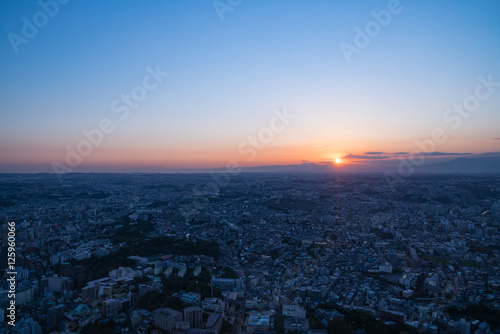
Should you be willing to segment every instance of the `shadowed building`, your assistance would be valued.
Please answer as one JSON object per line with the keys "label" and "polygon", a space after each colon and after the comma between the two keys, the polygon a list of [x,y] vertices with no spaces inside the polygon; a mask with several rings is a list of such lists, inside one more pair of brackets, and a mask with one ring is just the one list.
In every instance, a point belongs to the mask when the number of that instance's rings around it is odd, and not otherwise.
{"label": "shadowed building", "polygon": [[182,321],[182,313],[178,311],[168,308],[161,308],[153,311],[153,319],[154,325],[158,327],[171,333],[173,329],[176,322]]}

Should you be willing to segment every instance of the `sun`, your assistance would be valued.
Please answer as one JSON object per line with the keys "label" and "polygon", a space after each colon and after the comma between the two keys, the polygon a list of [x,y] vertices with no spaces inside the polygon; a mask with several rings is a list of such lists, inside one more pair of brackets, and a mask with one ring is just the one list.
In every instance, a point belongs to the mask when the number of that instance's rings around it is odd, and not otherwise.
{"label": "sun", "polygon": [[342,163],[342,159],[338,158],[336,158],[335,161],[336,164],[341,164]]}

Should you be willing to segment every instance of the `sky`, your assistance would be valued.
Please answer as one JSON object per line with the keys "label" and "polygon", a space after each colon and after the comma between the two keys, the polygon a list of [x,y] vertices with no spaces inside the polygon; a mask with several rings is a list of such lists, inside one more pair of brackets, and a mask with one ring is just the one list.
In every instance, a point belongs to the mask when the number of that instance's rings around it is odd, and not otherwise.
{"label": "sky", "polygon": [[500,151],[500,1],[432,1],[428,0],[354,1],[300,0],[132,1],[62,0],[20,1],[8,0],[0,2],[0,172],[137,171],[151,166],[182,169],[223,167],[232,162],[247,166],[333,161],[340,158],[345,165],[395,159],[396,155],[424,151],[429,158],[445,158]]}

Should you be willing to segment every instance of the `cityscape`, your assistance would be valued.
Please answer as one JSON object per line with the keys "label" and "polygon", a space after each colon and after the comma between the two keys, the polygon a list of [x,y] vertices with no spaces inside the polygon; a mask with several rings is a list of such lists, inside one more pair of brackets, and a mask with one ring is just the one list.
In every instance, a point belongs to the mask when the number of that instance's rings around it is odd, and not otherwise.
{"label": "cityscape", "polygon": [[[234,176],[226,186],[216,191],[194,195],[192,188],[210,181],[210,177],[204,174],[67,174],[63,183],[54,182],[54,175],[3,175],[1,179],[2,201],[1,220],[16,221],[16,307],[16,329],[20,332],[110,332],[151,333],[164,331],[171,333],[354,333],[360,331],[383,333],[488,333],[498,330],[500,294],[499,256],[500,178],[493,176],[416,176],[392,192],[383,177],[372,175],[242,173]],[[2,246],[6,247],[8,228],[4,223]],[[2,290],[4,301],[8,291]]]}

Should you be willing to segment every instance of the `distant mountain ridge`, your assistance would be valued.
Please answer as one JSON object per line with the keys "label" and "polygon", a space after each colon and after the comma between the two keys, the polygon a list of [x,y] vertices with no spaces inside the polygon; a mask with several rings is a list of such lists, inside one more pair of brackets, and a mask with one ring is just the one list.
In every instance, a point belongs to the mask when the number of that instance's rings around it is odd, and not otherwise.
{"label": "distant mountain ridge", "polygon": [[246,167],[242,168],[242,172],[330,172],[336,168],[331,164],[320,164],[309,162],[305,163],[288,165],[272,165],[266,166]]}
{"label": "distant mountain ridge", "polygon": [[500,156],[488,156],[484,157],[459,158],[449,161],[426,165],[416,168],[416,172],[427,173],[475,173],[496,174],[500,174]]}

